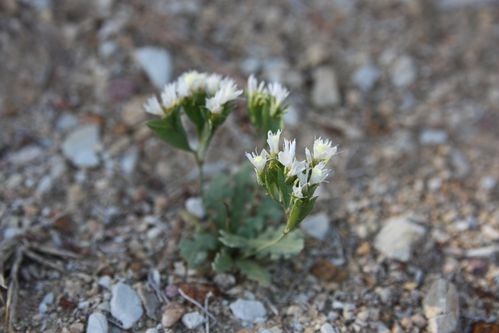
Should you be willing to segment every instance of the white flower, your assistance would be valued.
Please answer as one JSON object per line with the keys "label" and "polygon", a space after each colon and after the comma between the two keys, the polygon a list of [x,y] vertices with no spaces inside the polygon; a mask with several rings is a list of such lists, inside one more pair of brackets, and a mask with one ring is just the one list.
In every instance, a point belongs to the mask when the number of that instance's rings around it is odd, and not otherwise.
{"label": "white flower", "polygon": [[177,83],[177,92],[180,97],[186,97],[199,90],[205,88],[206,80],[207,75],[204,73],[200,73],[196,71],[190,71],[183,74],[178,78]]}
{"label": "white flower", "polygon": [[279,152],[279,141],[281,133],[281,130],[277,130],[275,134],[273,134],[270,130],[268,133],[267,138],[267,142],[269,146],[270,152],[270,154],[275,154]]}
{"label": "white flower", "polygon": [[337,150],[337,146],[332,147],[332,143],[330,140],[326,140],[321,138],[319,138],[314,141],[313,148],[313,156],[316,161],[323,161],[327,162],[330,158],[336,154]]}
{"label": "white flower", "polygon": [[322,182],[326,179],[329,174],[330,170],[326,169],[325,168],[325,162],[320,162],[320,163],[313,167],[311,171],[310,182],[310,184],[318,184]]}
{"label": "white flower", "polygon": [[302,185],[298,180],[293,187],[292,189],[293,191],[293,195],[298,198],[303,198],[303,187]]}
{"label": "white flower", "polygon": [[206,107],[213,113],[219,113],[222,111],[222,107],[228,102],[236,99],[240,95],[242,94],[242,90],[237,90],[237,86],[235,82],[230,79],[226,78],[221,81],[219,90],[215,94],[214,96],[206,100]]}
{"label": "white flower", "polygon": [[299,161],[295,159],[292,164],[287,174],[288,177],[292,177],[296,175],[303,174],[303,171],[305,171],[307,167],[307,162],[305,161]]}
{"label": "white flower", "polygon": [[311,153],[309,149],[307,148],[305,148],[306,158],[307,163],[311,165],[313,162],[312,154]]}
{"label": "white flower", "polygon": [[145,111],[152,114],[161,116],[164,115],[163,109],[162,109],[160,104],[158,100],[155,96],[151,96],[144,105],[144,107]]}
{"label": "white flower", "polygon": [[263,81],[259,83],[253,75],[251,75],[248,79],[247,88],[247,92],[249,96],[250,96],[256,93],[261,93],[265,91],[265,84]]}
{"label": "white flower", "polygon": [[173,107],[177,104],[178,100],[178,98],[176,90],[176,85],[175,83],[172,83],[165,85],[164,89],[161,95],[161,101],[164,108],[169,109]]}
{"label": "white flower", "polygon": [[246,153],[246,156],[250,161],[258,172],[261,172],[264,168],[268,160],[268,154],[264,148],[260,154],[254,153]]}
{"label": "white flower", "polygon": [[278,106],[286,99],[290,92],[279,83],[275,82],[269,84],[267,89],[269,94],[275,98],[275,102],[276,106]]}
{"label": "white flower", "polygon": [[205,87],[207,93],[211,95],[215,94],[220,87],[220,85],[222,81],[222,76],[217,74],[211,74],[206,78]]}
{"label": "white flower", "polygon": [[289,141],[285,139],[284,142],[284,150],[278,153],[278,158],[279,162],[285,166],[286,168],[291,169],[291,167],[295,158],[296,142],[296,140],[290,141]]}

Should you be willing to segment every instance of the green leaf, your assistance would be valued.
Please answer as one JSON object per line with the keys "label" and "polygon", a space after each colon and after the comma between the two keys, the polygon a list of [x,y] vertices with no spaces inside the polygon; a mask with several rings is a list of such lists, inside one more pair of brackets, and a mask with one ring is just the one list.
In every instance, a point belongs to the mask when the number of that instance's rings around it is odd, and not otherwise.
{"label": "green leaf", "polygon": [[213,261],[212,266],[213,270],[218,273],[223,273],[229,271],[233,266],[233,260],[232,258],[226,249],[223,249],[218,252]]}
{"label": "green leaf", "polygon": [[152,130],[164,141],[177,148],[188,151],[192,151],[189,145],[186,133],[181,122],[180,117],[179,110],[178,109],[171,111],[171,113],[165,117],[161,119],[150,120],[146,122],[146,125]]}
{"label": "green leaf", "polygon": [[[261,251],[263,255],[267,254],[271,256],[272,259],[276,259],[282,256],[285,257],[290,257],[299,254],[302,250],[304,246],[304,238],[303,234],[301,230],[296,230],[293,232],[291,232],[278,242],[267,248]],[[282,228],[274,229],[269,228],[267,232],[263,235],[269,239],[275,239],[284,232]]]}
{"label": "green leaf", "polygon": [[214,178],[210,183],[203,196],[203,202],[210,218],[215,222],[219,228],[224,228],[228,217],[227,213],[227,209],[224,203],[229,202],[233,194],[233,190],[230,184],[230,178],[224,175],[221,175]]}
{"label": "green leaf", "polygon": [[240,260],[236,261],[236,265],[241,273],[248,278],[256,281],[263,286],[267,286],[270,285],[271,277],[268,271],[260,265],[254,261],[250,260]]}
{"label": "green leaf", "polygon": [[317,197],[314,197],[310,199],[300,199],[295,201],[293,205],[289,214],[287,223],[285,231],[289,232],[294,230],[312,210],[314,207]]}
{"label": "green leaf", "polygon": [[221,230],[219,240],[226,246],[230,248],[237,248],[241,249],[250,248],[254,247],[249,239],[243,237],[238,235],[233,234],[223,230]]}
{"label": "green leaf", "polygon": [[217,239],[213,235],[209,234],[198,234],[191,240],[182,239],[179,245],[181,257],[187,262],[189,266],[195,268],[199,266],[205,262],[208,257],[209,251],[215,250],[217,247]]}

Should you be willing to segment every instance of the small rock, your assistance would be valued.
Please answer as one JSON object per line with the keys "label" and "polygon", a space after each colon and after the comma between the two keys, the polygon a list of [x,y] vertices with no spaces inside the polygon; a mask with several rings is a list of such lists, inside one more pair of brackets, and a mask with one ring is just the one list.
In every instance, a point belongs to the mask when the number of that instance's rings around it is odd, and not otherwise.
{"label": "small rock", "polygon": [[128,175],[132,175],[134,173],[137,163],[139,156],[139,152],[137,148],[138,147],[131,147],[125,154],[122,158],[121,161],[121,168],[124,173]]}
{"label": "small rock", "polygon": [[304,219],[301,225],[302,230],[307,234],[319,240],[324,240],[327,235],[329,228],[329,219],[326,213],[319,213],[310,216]]}
{"label": "small rock", "polygon": [[230,308],[233,313],[235,317],[241,320],[251,322],[256,322],[264,320],[266,316],[266,310],[264,306],[261,302],[257,301],[239,299],[234,302],[230,304]]}
{"label": "small rock", "polygon": [[108,331],[108,324],[106,316],[99,312],[95,312],[90,315],[88,319],[86,333],[107,333]]}
{"label": "small rock", "polygon": [[454,148],[451,152],[451,161],[454,171],[455,176],[459,178],[463,178],[467,176],[470,172],[470,165],[465,155],[458,150]]}
{"label": "small rock", "polygon": [[99,163],[97,153],[100,143],[98,131],[98,127],[95,125],[85,125],[73,131],[67,136],[62,145],[62,151],[65,157],[69,159],[74,164],[79,167],[96,167]]}
{"label": "small rock", "polygon": [[112,280],[109,276],[105,275],[100,278],[98,282],[99,286],[101,286],[103,288],[110,290],[111,288]]}
{"label": "small rock", "polygon": [[63,113],[58,119],[56,124],[56,128],[59,130],[64,131],[72,128],[78,125],[78,118],[73,115],[69,113]]}
{"label": "small rock", "polygon": [[39,313],[41,314],[45,314],[48,310],[48,306],[52,304],[54,301],[54,295],[51,291],[50,293],[46,294],[39,305]]}
{"label": "small rock", "polygon": [[330,324],[328,323],[326,323],[322,325],[320,329],[320,333],[339,333],[337,329]]}
{"label": "small rock", "polygon": [[147,46],[138,49],[134,51],[134,57],[135,59],[145,72],[152,83],[160,90],[170,80],[172,72],[172,62],[171,57],[167,50],[158,47]]}
{"label": "small rock", "polygon": [[451,283],[441,278],[437,278],[431,285],[424,299],[423,304],[425,315],[428,319],[428,328],[431,333],[449,333],[456,332],[458,328],[459,318],[459,296],[455,286]]}
{"label": "small rock", "polygon": [[405,87],[411,84],[415,81],[416,77],[416,68],[414,62],[412,58],[408,56],[403,56],[396,59],[391,69],[390,76],[391,74],[391,80],[394,85],[398,87]]}
{"label": "small rock", "polygon": [[214,281],[217,286],[223,290],[227,290],[233,286],[235,285],[236,281],[235,277],[233,275],[224,273],[222,274],[218,274],[214,277]]}
{"label": "small rock", "polygon": [[447,133],[446,132],[442,130],[430,129],[425,129],[420,135],[419,140],[421,144],[426,145],[436,145],[443,144],[447,141],[448,137]]}
{"label": "small rock", "polygon": [[205,319],[199,312],[195,311],[196,312],[191,312],[186,314],[182,316],[182,322],[188,329],[192,329],[196,328],[205,322]]}
{"label": "small rock", "polygon": [[366,64],[355,71],[352,76],[352,82],[360,89],[365,92],[370,91],[379,78],[380,72],[377,67],[371,64]]}
{"label": "small rock", "polygon": [[340,97],[338,89],[337,81],[335,73],[329,66],[323,66],[316,69],[313,74],[313,79],[314,81],[312,93],[312,101],[315,106],[320,107],[329,107],[336,106],[340,101]]}
{"label": "small rock", "polygon": [[178,322],[185,312],[185,310],[180,304],[173,302],[167,305],[163,313],[161,322],[164,327],[166,328],[170,328]]}
{"label": "small rock", "polygon": [[185,206],[188,212],[197,217],[201,219],[205,216],[205,209],[203,203],[202,198],[198,197],[191,197],[193,198],[188,198],[186,201]]}
{"label": "small rock", "polygon": [[156,328],[150,328],[146,330],[145,333],[159,333],[159,330]]}
{"label": "small rock", "polygon": [[129,286],[121,282],[114,286],[112,291],[111,306],[111,313],[113,317],[117,319],[121,322],[124,329],[129,329],[140,319],[143,314],[143,310],[141,304],[141,302],[137,294],[134,289]]}
{"label": "small rock", "polygon": [[409,260],[411,255],[411,251],[414,243],[418,241],[425,233],[425,228],[409,221],[403,217],[396,217],[388,220],[376,237],[375,244],[376,249],[389,258],[396,259],[405,262]]}
{"label": "small rock", "polygon": [[147,116],[143,106],[149,97],[149,95],[145,96],[140,96],[132,98],[123,108],[121,115],[123,121],[126,125],[130,126],[134,126],[140,124],[146,120]]}
{"label": "small rock", "polygon": [[146,311],[146,315],[150,318],[155,320],[159,320],[159,318],[157,312],[160,306],[160,302],[154,292],[143,285],[140,285],[138,289],[138,293],[140,298],[141,298],[143,304]]}
{"label": "small rock", "polygon": [[33,146],[28,146],[24,148],[9,155],[8,160],[12,163],[16,165],[24,165],[34,161],[43,155],[43,151],[41,148],[31,145]]}

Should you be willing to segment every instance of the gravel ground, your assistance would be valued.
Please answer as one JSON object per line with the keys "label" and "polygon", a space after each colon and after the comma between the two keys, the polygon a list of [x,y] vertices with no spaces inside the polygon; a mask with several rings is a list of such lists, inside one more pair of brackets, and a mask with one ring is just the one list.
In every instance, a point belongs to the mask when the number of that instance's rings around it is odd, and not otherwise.
{"label": "gravel ground", "polygon": [[[18,289],[14,326],[15,332],[207,332],[207,315],[177,290],[203,303],[209,291],[209,332],[324,332],[473,332],[499,332],[499,94],[499,3],[494,0],[377,1],[337,0],[219,1],[5,0],[0,3],[0,268],[6,279],[0,278],[0,307],[4,311],[8,290]],[[239,276],[185,271],[176,246],[193,228],[179,214],[188,198],[197,196],[195,161],[160,142],[143,124],[147,117],[140,105],[163,84],[190,68],[234,76],[242,86],[250,72],[263,79],[280,81],[291,89],[291,109],[286,118],[286,137],[296,136],[301,145],[310,145],[316,136],[327,136],[342,150],[334,162],[335,175],[324,188],[314,214],[304,227],[307,237],[305,250],[296,258],[271,265],[273,282],[267,289]],[[208,157],[207,176],[232,170],[257,143],[241,106],[219,131]],[[8,332],[4,316],[0,317],[0,332]]]}

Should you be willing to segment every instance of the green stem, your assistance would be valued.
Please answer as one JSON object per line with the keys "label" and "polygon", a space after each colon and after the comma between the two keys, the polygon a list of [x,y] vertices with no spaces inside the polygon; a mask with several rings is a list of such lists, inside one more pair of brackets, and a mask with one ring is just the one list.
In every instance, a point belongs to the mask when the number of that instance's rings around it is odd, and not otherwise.
{"label": "green stem", "polygon": [[203,169],[204,161],[196,156],[196,160],[198,167],[199,172],[200,194],[202,198],[204,191],[203,189],[204,187],[204,174]]}

